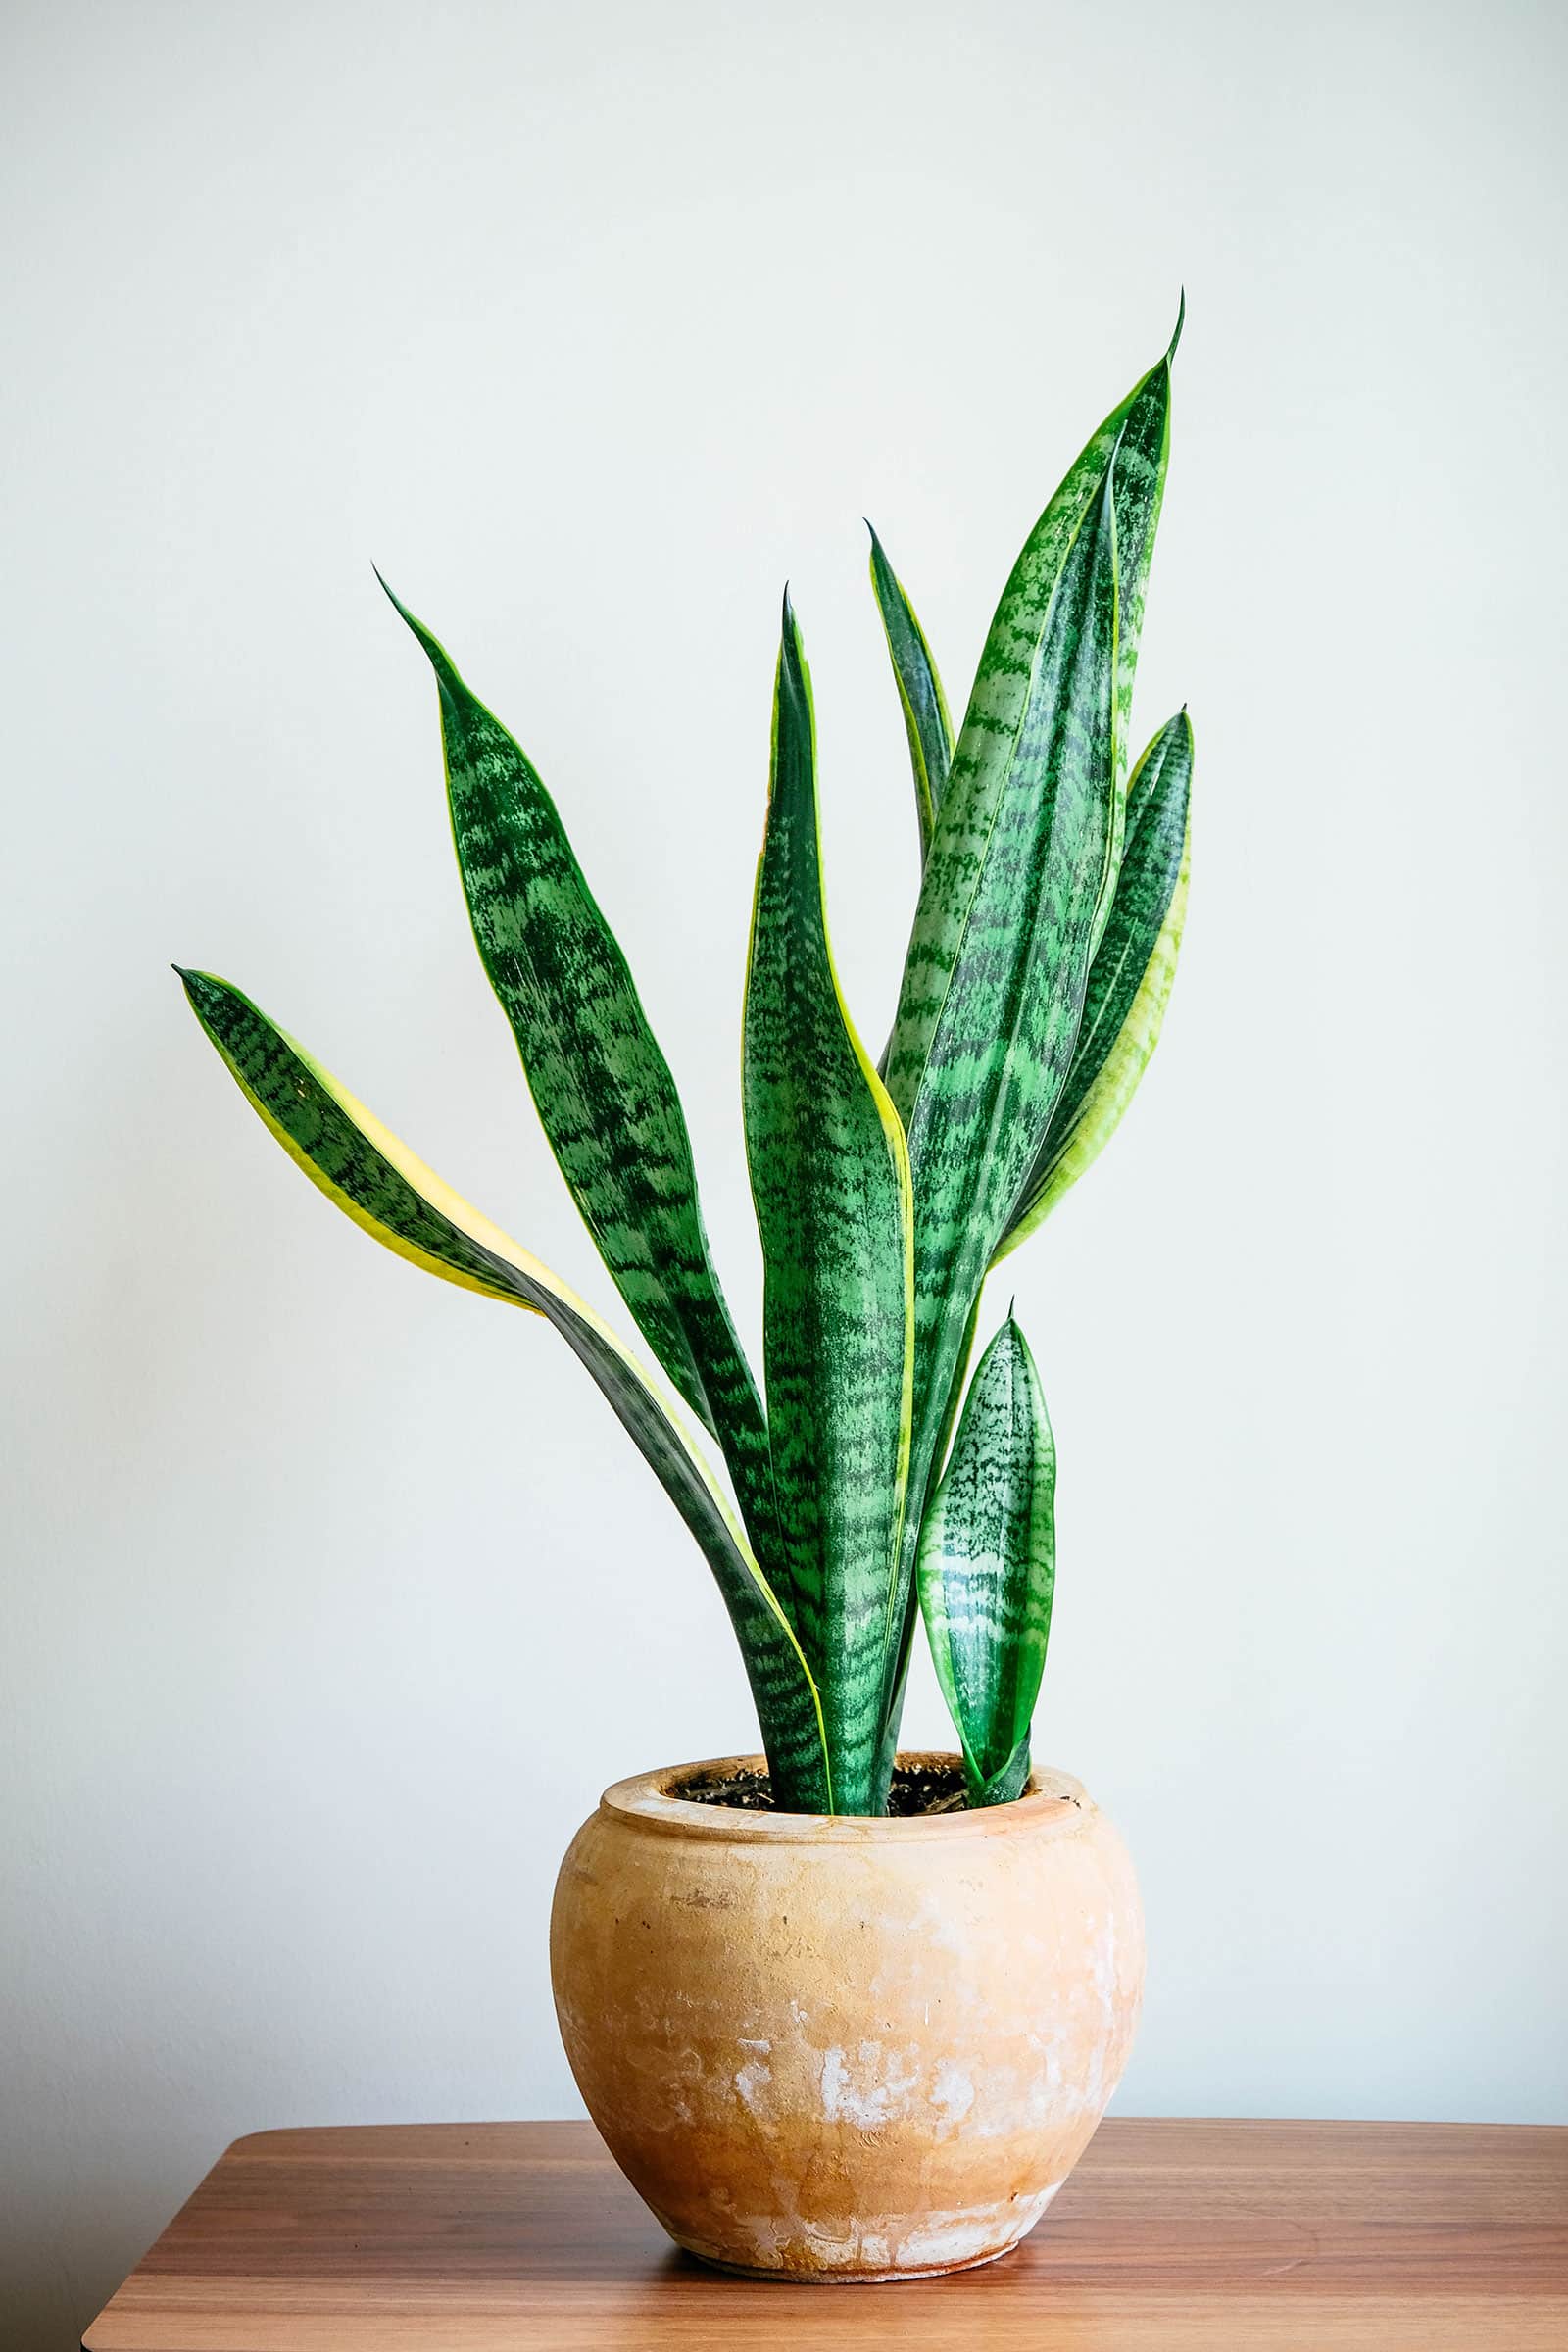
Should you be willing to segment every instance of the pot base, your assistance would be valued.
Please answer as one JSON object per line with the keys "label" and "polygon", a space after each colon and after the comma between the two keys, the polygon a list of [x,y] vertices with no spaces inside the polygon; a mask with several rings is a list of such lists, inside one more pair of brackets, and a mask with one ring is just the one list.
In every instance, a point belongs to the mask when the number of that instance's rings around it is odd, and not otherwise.
{"label": "pot base", "polygon": [[754,2268],[702,2255],[677,2239],[675,2243],[704,2267],[728,2276],[766,2283],[813,2285],[827,2287],[894,2283],[950,2276],[1000,2261],[1015,2250],[1022,2237],[1007,2246],[951,2263],[922,2268],[875,2270],[799,2272]]}
{"label": "pot base", "polygon": [[[1010,2210],[985,2215],[967,2212],[946,2225],[928,2220],[897,2240],[905,2257],[884,2268],[872,2268],[860,2263],[837,2264],[824,2248],[824,2260],[804,2266],[746,2264],[710,2253],[675,2230],[663,2215],[655,2215],[678,2246],[706,2267],[732,2276],[775,2283],[832,2286],[898,2282],[951,2275],[998,2262],[1014,2251],[1037,2223],[1061,2186],[1060,2182],[1031,2197],[1009,2200]],[[936,2240],[945,2234],[950,2244],[981,2240],[978,2250],[953,2251],[946,2259],[920,2260],[921,2252],[937,2253]],[[860,2241],[867,2252],[876,2241],[874,2232]]]}

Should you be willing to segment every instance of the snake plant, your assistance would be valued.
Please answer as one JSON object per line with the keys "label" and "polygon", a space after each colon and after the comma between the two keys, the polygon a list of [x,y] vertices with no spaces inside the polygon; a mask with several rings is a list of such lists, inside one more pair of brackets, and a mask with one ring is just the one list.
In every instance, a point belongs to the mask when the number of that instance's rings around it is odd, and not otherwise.
{"label": "snake plant", "polygon": [[787,596],[773,700],[769,791],[752,924],[742,1033],[745,1141],[764,1264],[762,1388],[747,1363],[710,1256],[685,1120],[670,1070],[541,777],[431,634],[392,598],[435,673],[454,838],[475,939],[566,1185],[667,1389],[563,1281],[458,1196],[236,987],[204,972],[180,971],[195,1013],[256,1110],[310,1179],[386,1247],[448,1280],[545,1316],[578,1357],[670,1494],[714,1574],[742,1649],[778,1806],[801,1811],[878,1814],[886,1806],[917,1608],[958,1732],[970,1803],[1008,1801],[1024,1787],[1054,1583],[1054,1448],[1036,1368],[1010,1310],[965,1384],[987,1271],[1036,1229],[1106,1143],[1154,1049],[1171,985],[1186,901],[1192,735],[1183,710],[1131,765],[1128,728],[1145,591],[1167,465],[1172,343],[1089,440],[1026,540],[994,617],[958,733],[915,612],[873,532],[869,564],[908,739],[923,868],[894,1027],[879,1062],[860,1042],[837,985],[825,918],[810,677]]}

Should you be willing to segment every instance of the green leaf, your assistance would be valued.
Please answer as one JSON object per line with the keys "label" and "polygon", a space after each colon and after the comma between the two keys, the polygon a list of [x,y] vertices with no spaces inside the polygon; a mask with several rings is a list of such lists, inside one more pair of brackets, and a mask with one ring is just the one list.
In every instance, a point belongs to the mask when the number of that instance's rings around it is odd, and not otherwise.
{"label": "green leaf", "polygon": [[952,1453],[920,1534],[917,1586],[938,1679],[960,1737],[972,1803],[1004,1802],[1019,1794],[1028,1778],[1030,1727],[1045,1663],[1054,1581],[1054,1446],[1033,1359],[1018,1325],[1009,1315],[985,1351],[970,1383]]}
{"label": "green leaf", "polygon": [[1091,959],[1091,935],[1110,820],[1112,691],[1116,629],[1113,487],[1108,475],[1063,564],[1009,780],[979,860],[964,932],[913,1107],[908,1133],[915,1209],[914,1494],[920,1493],[974,1298],[1042,1143],[1070,1065]]}
{"label": "green leaf", "polygon": [[[915,1209],[915,1360],[908,1523],[894,1612],[905,1640],[912,1629],[913,1545],[934,1469],[937,1438],[975,1299],[1044,1137],[1071,1060],[1091,959],[1093,930],[1111,821],[1113,787],[1112,700],[1115,652],[1115,535],[1112,467],[1062,566],[1004,793],[979,858],[966,924],[917,1094],[908,1133]],[[904,1660],[895,1644],[884,1689],[884,1724],[896,1709]]]}
{"label": "green leaf", "polygon": [[887,1616],[899,1553],[909,1441],[911,1272],[908,1163],[901,1125],[851,1023],[834,973],[823,900],[811,687],[787,597],[775,691],[769,805],[754,907],[743,1044],[744,1105],[749,1165],[764,1259],[764,1361],[774,1470],[789,1571],[786,1604],[820,1691],[839,1811],[872,1811]]}
{"label": "green leaf", "polygon": [[[1117,743],[1132,686],[1137,635],[1168,451],[1170,374],[1181,319],[1169,350],[1093,435],[1025,542],[991,625],[934,829],[884,1070],[908,1135],[916,1204],[916,1366],[906,1559],[936,1456],[936,1432],[983,1267],[999,1249],[1044,1141],[1069,1062],[1091,957],[1110,913],[1123,829],[1124,757]],[[888,1681],[886,1705],[896,1719],[903,1657]],[[1072,766],[1071,790],[1060,795],[1053,762]],[[1132,637],[1122,642],[1119,604],[1126,594]]]}
{"label": "green leaf", "polygon": [[[1048,621],[1085,518],[1102,498],[1120,442],[1126,457],[1127,473],[1113,494],[1126,509],[1125,595],[1137,622],[1157,509],[1150,471],[1162,484],[1173,346],[1098,428],[1048,504],[1018,556],[988,632],[927,858],[888,1059],[888,1087],[906,1128],[964,934],[993,824],[1019,755],[1021,734],[1034,702]],[[1130,697],[1137,632],[1118,662],[1117,696]],[[1115,820],[1106,841],[1104,884],[1114,871]]]}
{"label": "green leaf", "polygon": [[[884,1810],[897,1759],[900,1723],[912,1650],[912,1633],[918,1610],[918,1597],[912,1573],[906,1581],[900,1576],[890,1616],[896,1633],[888,1653],[891,1687],[886,1702],[878,1755],[876,1787],[878,1807]],[[926,1483],[942,1468],[962,1398],[984,1291],[975,1298],[950,1387],[949,1397],[934,1446]],[[905,1517],[905,1547],[911,1559],[920,1529],[923,1504],[918,1508],[911,1489],[906,1494]]]}
{"label": "green leaf", "polygon": [[447,1280],[544,1315],[577,1355],[662,1482],[710,1563],[741,1645],[777,1788],[790,1792],[794,1810],[832,1810],[824,1745],[813,1682],[776,1597],[749,1547],[717,1480],[667,1406],[608,1326],[555,1275],[456,1194],[239,991],[210,974],[180,971],[191,1007],[255,1109],[303,1171],[357,1223],[390,1250]]}
{"label": "green leaf", "polygon": [[553,802],[524,752],[463,681],[440,643],[387,591],[429,659],[438,686],[452,824],[472,928],[484,967],[514,1034],[537,1109],[564,1176],[627,1306],[685,1401],[720,1441],[753,1539],[768,1560],[776,1543],[764,1416],[710,1258],[687,1127],[669,1068],[650,1028],[622,954],[582,876]]}
{"label": "green leaf", "polygon": [[1186,305],[1183,296],[1175,331],[1163,362],[1152,370],[1130,407],[1116,450],[1114,490],[1117,561],[1118,630],[1114,712],[1116,787],[1111,843],[1095,933],[1097,945],[1108,916],[1122,852],[1133,694],[1151,564],[1164,491],[1169,459],[1171,365],[1181,336]]}
{"label": "green leaf", "polygon": [[867,522],[871,542],[870,573],[881,615],[907,734],[916,804],[922,860],[928,852],[934,823],[947,784],[954,746],[954,732],[938,671],[913,608],[892,568],[875,529]]}
{"label": "green leaf", "polygon": [[1127,840],[1110,917],[1093,964],[1073,1061],[1049,1131],[998,1257],[1007,1254],[1032,1233],[1098,1155],[1119,1122],[1155,1049],[1172,986],[1185,923],[1190,857],[1190,798],[1194,739],[1185,710],[1168,722],[1144,753],[1129,786]]}

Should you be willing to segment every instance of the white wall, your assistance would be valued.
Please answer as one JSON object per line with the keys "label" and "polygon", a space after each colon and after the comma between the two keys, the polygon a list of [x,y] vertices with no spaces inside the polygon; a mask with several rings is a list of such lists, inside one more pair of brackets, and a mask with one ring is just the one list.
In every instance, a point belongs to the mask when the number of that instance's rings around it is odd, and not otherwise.
{"label": "white wall", "polygon": [[[222,2142],[276,2123],[573,2112],[545,1982],[545,1909],[558,1854],[610,1777],[749,1741],[745,1688],[704,1568],[658,1491],[549,1331],[398,1267],[328,1212],[249,1116],[181,1004],[171,956],[235,976],[469,1194],[608,1304],[471,952],[446,835],[431,681],[370,576],[376,560],[527,742],[559,799],[686,1090],[718,1253],[751,1330],[758,1283],[736,1105],[738,1008],[780,582],[791,577],[817,675],[836,934],[847,987],[872,1036],[888,1017],[915,873],[902,736],[865,578],[861,513],[876,518],[960,695],[1015,544],[1087,429],[1163,344],[1186,280],[1173,469],[1140,687],[1145,731],[1189,697],[1200,756],[1191,938],[1164,1049],[1111,1154],[1014,1267],[1063,1453],[1059,1606],[1036,1746],[1083,1775],[1128,1832],[1152,1913],[1152,1990],[1126,2110],[1553,2119],[1568,2113],[1563,1986],[1563,774],[1553,731],[1562,623],[1562,18],[1534,6],[826,5],[29,5],[4,30],[4,760],[10,1562],[4,1586],[0,2333],[21,2352],[65,2345]],[[923,1665],[909,1727],[942,1733]]]}

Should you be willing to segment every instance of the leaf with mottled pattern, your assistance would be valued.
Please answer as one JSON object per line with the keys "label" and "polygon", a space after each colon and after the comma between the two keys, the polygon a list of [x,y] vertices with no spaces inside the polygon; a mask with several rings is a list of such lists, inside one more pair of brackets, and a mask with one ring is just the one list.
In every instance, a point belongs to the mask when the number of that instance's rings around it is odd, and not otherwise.
{"label": "leaf with mottled pattern", "polygon": [[928,852],[933,826],[947,784],[954,747],[954,732],[939,673],[910,601],[893,569],[875,530],[870,524],[870,574],[881,616],[907,735],[922,858]]}
{"label": "leaf with mottled pattern", "polygon": [[1144,753],[1129,786],[1126,844],[1111,913],[1091,971],[1073,1060],[1047,1137],[997,1258],[1006,1255],[1034,1231],[1103,1148],[1127,1107],[1156,1046],[1175,973],[1185,920],[1190,852],[1190,790],[1193,756],[1192,730],[1185,710],[1163,727]]}
{"label": "leaf with mottled pattern", "polygon": [[1118,625],[1114,711],[1116,782],[1111,840],[1095,930],[1097,946],[1108,919],[1122,852],[1127,790],[1132,702],[1151,564],[1164,491],[1169,458],[1171,367],[1181,335],[1186,307],[1183,297],[1171,345],[1131,403],[1115,454],[1115,498]]}
{"label": "leaf with mottled pattern", "polygon": [[768,814],[755,899],[743,1040],[744,1107],[748,1157],[764,1260],[764,1361],[768,1415],[787,1571],[784,1600],[820,1691],[840,1812],[872,1811],[888,1608],[898,1561],[908,1451],[911,1316],[909,1174],[903,1133],[888,1098],[852,1026],[836,981],[825,921],[809,678],[787,596],[775,691]]}
{"label": "leaf with mottled pattern", "polygon": [[237,989],[210,974],[181,970],[180,976],[196,1015],[254,1108],[303,1171],[359,1225],[397,1253],[455,1284],[537,1312],[550,1321],[577,1355],[665,1488],[711,1567],[740,1642],[776,1786],[792,1794],[795,1810],[831,1810],[831,1794],[816,1692],[798,1644],[713,1474],[616,1337],[561,1280],[458,1196]]}
{"label": "leaf with mottled pattern", "polygon": [[915,1369],[910,1496],[922,1500],[960,1346],[985,1270],[1005,1231],[1069,1068],[1091,958],[1091,935],[1110,821],[1112,691],[1115,648],[1115,547],[1112,477],[1108,475],[1063,564],[1009,782],[980,858],[967,922],[909,1124],[915,1208]]}
{"label": "leaf with mottled pattern", "polygon": [[[879,1745],[877,1787],[884,1804],[897,1759],[900,1723],[912,1648],[913,1623],[918,1614],[918,1597],[912,1573],[905,1583],[901,1570],[890,1614],[892,1689],[885,1702],[882,1736]],[[950,1386],[949,1398],[932,1451],[927,1489],[933,1474],[940,1473],[962,1399],[984,1290],[976,1295]],[[911,1494],[906,1501],[905,1545],[911,1559],[921,1527]]]}
{"label": "leaf with mottled pattern", "polygon": [[[1120,590],[1134,634],[1117,659],[1116,705],[1123,716],[1130,700],[1143,594],[1164,474],[1174,339],[1169,350],[1098,428],[1046,507],[1019,554],[988,632],[937,818],[905,967],[887,1069],[889,1091],[906,1127],[967,924],[988,839],[1003,796],[1009,789],[1027,714],[1037,699],[1037,680],[1050,614],[1061,589],[1063,571],[1086,516],[1102,496],[1115,454],[1124,467],[1116,492],[1118,528],[1127,538]],[[1102,889],[1114,878],[1115,818],[1107,836]]]}
{"label": "leaf with mottled pattern", "polygon": [[952,1453],[920,1534],[917,1587],[938,1678],[961,1740],[971,1804],[1006,1802],[1021,1792],[1030,1772],[1030,1727],[1045,1662],[1054,1583],[1054,1445],[1034,1363],[1021,1331],[1009,1313],[983,1355],[968,1389]]}
{"label": "leaf with mottled pattern", "polygon": [[721,1444],[754,1543],[770,1565],[776,1543],[764,1416],[710,1261],[686,1124],[669,1067],[653,1036],[623,956],[582,876],[551,797],[519,745],[465,684],[440,643],[387,591],[432,663],[438,688],[454,837],[473,930],[484,967],[514,1034],[534,1100],[553,1151],[597,1247],[647,1340],[682,1396]]}
{"label": "leaf with mottled pattern", "polygon": [[[998,1250],[1046,1137],[1081,1010],[1088,962],[1110,915],[1123,828],[1125,732],[1147,579],[1167,463],[1171,365],[1181,326],[1165,354],[1093,435],[1026,541],[991,625],[932,837],[884,1071],[908,1134],[916,1202],[916,1366],[908,1525],[901,1580],[912,1574],[909,1546],[937,1460],[936,1432],[983,1268]],[[1053,704],[1069,686],[1062,646],[1077,632],[1089,542],[1099,546],[1099,621],[1089,634],[1097,710],[1079,780],[1093,774],[1091,834],[1098,831],[1099,866],[1083,859],[1064,887],[1059,865],[1048,891],[1029,823],[1054,832],[1060,816],[1053,790],[1041,791],[1042,749],[1076,723]],[[1020,1004],[1053,1007],[1032,1041],[1011,1032],[998,1000],[1023,978]],[[906,1581],[902,1642],[887,1688],[888,1720],[894,1729],[914,1606]]]}

